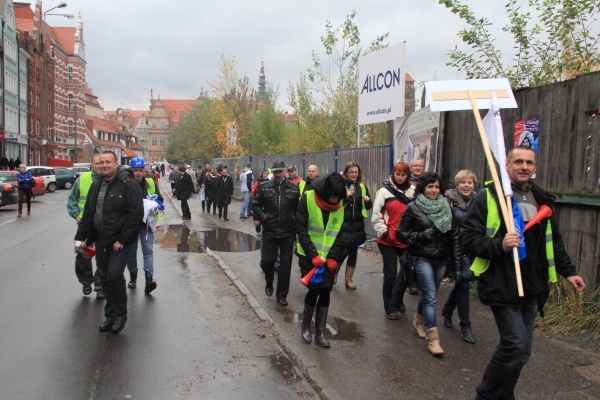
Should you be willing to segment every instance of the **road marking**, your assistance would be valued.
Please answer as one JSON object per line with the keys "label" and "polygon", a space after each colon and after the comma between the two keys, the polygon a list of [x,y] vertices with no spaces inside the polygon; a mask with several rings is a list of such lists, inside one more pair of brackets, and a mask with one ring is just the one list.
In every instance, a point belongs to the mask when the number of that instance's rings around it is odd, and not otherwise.
{"label": "road marking", "polygon": [[7,221],[1,224],[0,225],[1,226],[5,225],[12,222],[16,221],[16,219],[10,219],[12,220],[7,220]]}

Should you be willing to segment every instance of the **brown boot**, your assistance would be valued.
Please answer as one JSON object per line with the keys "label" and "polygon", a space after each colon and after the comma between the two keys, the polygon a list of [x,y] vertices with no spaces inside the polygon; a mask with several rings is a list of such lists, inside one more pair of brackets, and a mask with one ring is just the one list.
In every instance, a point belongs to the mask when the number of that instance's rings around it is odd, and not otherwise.
{"label": "brown boot", "polygon": [[347,289],[356,290],[356,286],[353,282],[352,278],[355,270],[355,266],[346,266],[345,277],[345,286]]}
{"label": "brown boot", "polygon": [[438,327],[434,327],[426,329],[426,333],[428,342],[428,348],[430,352],[433,356],[440,357],[444,355],[444,351],[440,345],[438,333]]}
{"label": "brown boot", "polygon": [[413,324],[414,327],[418,336],[423,339],[427,338],[427,335],[425,330],[423,321],[422,316],[421,314],[415,313]]}

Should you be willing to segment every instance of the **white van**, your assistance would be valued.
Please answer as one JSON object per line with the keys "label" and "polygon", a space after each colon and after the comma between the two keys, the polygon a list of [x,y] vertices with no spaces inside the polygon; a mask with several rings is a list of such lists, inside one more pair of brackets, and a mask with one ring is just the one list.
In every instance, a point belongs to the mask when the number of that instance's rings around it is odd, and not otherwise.
{"label": "white van", "polygon": [[42,177],[44,180],[44,184],[48,192],[55,192],[57,188],[57,184],[55,172],[52,167],[44,166],[29,166],[25,168],[35,177]]}

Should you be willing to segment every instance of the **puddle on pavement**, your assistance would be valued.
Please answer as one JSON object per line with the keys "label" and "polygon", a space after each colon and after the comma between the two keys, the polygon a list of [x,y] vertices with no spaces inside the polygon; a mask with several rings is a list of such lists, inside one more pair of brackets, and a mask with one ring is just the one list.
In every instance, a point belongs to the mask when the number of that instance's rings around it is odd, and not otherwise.
{"label": "puddle on pavement", "polygon": [[288,357],[280,353],[276,353],[268,357],[274,369],[277,370],[282,377],[285,381],[290,382],[299,381],[300,377],[296,375],[293,363],[291,361]]}
{"label": "puddle on pavement", "polygon": [[207,248],[214,251],[227,252],[248,252],[260,249],[260,242],[255,236],[231,229],[219,228],[209,231],[198,231],[192,230],[184,224],[178,225],[170,225],[163,231],[157,230],[155,234],[155,241],[161,242],[161,248],[170,249],[174,249],[178,252],[184,252],[205,253]]}
{"label": "puddle on pavement", "polygon": [[[348,321],[344,319],[336,317],[328,317],[326,328],[326,338],[333,340],[356,342],[362,340],[365,336],[364,332],[360,329],[360,325],[354,322]],[[301,324],[303,317],[303,313],[295,313],[291,310],[280,310],[280,314],[283,314],[286,323],[295,324]],[[314,333],[314,316],[311,328]]]}

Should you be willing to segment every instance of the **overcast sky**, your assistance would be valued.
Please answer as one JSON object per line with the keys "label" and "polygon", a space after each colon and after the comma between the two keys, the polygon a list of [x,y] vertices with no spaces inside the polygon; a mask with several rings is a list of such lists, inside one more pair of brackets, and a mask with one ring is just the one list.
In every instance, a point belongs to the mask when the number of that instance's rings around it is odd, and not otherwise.
{"label": "overcast sky", "polygon": [[[314,49],[324,60],[325,56],[320,40],[328,20],[337,28],[354,9],[357,13],[356,21],[365,48],[378,35],[389,32],[388,45],[406,41],[406,71],[417,81],[459,79],[464,78],[457,71],[444,65],[448,60],[446,53],[460,42],[455,33],[465,25],[436,0],[296,0],[212,1],[194,0],[67,0],[69,6],[51,12],[82,14],[86,47],[87,82],[105,110],[114,110],[119,107],[141,110],[148,110],[151,88],[155,98],[197,98],[202,88],[208,89],[207,82],[216,80],[218,75],[217,65],[221,54],[235,56],[239,76],[247,75],[257,88],[261,59],[265,62],[266,81],[279,88],[278,104],[289,111],[287,89],[290,82],[297,82],[302,72],[311,67],[311,53]],[[506,23],[503,11],[505,0],[468,0],[481,15],[491,19],[500,15],[502,25]],[[75,22],[60,16],[47,16],[47,22],[54,26],[74,26]],[[44,12],[60,2],[47,0],[43,4]]]}

